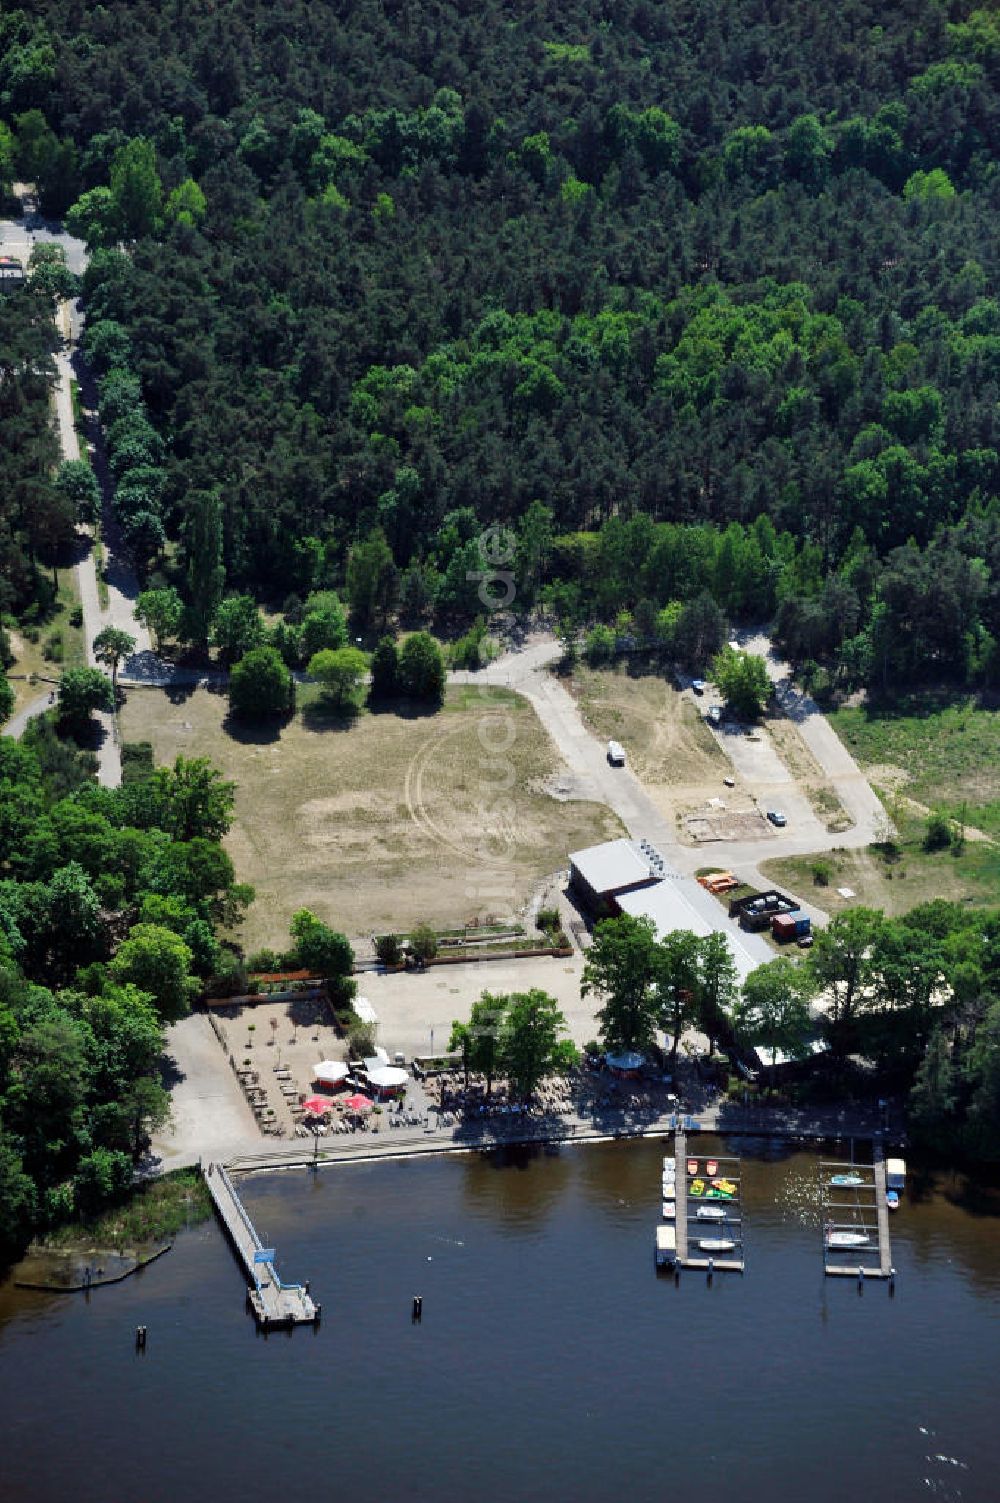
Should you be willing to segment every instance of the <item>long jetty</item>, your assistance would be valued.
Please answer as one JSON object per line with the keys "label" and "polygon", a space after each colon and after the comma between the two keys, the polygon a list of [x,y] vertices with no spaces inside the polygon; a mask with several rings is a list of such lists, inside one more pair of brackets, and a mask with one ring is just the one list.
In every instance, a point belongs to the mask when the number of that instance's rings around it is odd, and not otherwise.
{"label": "long jetty", "polygon": [[261,1328],[317,1323],[322,1309],[311,1297],[308,1286],[283,1283],[275,1265],[275,1250],[264,1247],[225,1167],[219,1163],[209,1163],[202,1173],[219,1217],[250,1281],[246,1297]]}
{"label": "long jetty", "polygon": [[[826,1161],[820,1165],[825,1274],[836,1277],[894,1279],[895,1271],[892,1265],[887,1196],[886,1166],[881,1145],[875,1143],[872,1166]],[[831,1245],[831,1240],[839,1234],[846,1234],[844,1245]],[[845,1242],[851,1236],[868,1239],[853,1246]],[[845,1178],[859,1182],[854,1184],[843,1184]]]}
{"label": "long jetty", "polygon": [[[742,1181],[740,1159],[730,1156],[710,1155],[717,1165],[717,1173],[735,1183],[736,1193],[732,1200],[697,1200],[697,1204],[710,1204],[725,1210],[725,1220],[702,1222],[700,1236],[695,1239],[696,1253],[690,1249],[689,1204],[692,1182],[699,1176],[687,1173],[687,1131],[679,1122],[674,1135],[677,1186],[675,1215],[676,1263],[678,1267],[723,1272],[744,1272],[742,1225]],[[720,1254],[707,1251],[699,1244],[705,1240],[716,1240],[715,1233],[721,1233],[717,1240],[734,1242],[733,1248]]]}

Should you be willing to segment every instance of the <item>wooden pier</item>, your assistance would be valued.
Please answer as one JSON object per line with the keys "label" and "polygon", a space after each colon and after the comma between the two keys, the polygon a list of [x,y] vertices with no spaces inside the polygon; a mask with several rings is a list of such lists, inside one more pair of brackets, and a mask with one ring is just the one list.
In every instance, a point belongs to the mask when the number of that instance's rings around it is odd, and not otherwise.
{"label": "wooden pier", "polygon": [[251,1283],[246,1296],[260,1327],[265,1328],[316,1323],[320,1317],[320,1306],[312,1300],[307,1286],[283,1283],[275,1267],[275,1251],[263,1246],[250,1218],[239,1197],[224,1166],[218,1163],[210,1163],[202,1173],[219,1217]]}
{"label": "wooden pier", "polygon": [[[729,1180],[736,1186],[736,1193],[731,1199],[717,1199],[692,1194],[692,1186],[696,1180],[709,1178],[707,1171],[688,1173],[687,1131],[679,1125],[674,1134],[676,1180],[674,1224],[675,1228],[675,1266],[710,1272],[744,1272],[742,1221],[742,1183],[740,1159],[724,1155],[704,1155],[699,1158],[699,1169],[711,1159],[716,1164],[716,1174],[710,1177]],[[699,1245],[702,1240],[716,1239],[735,1242],[734,1248],[715,1254]],[[697,1208],[708,1204],[725,1212],[724,1219],[697,1221]],[[692,1251],[691,1221],[695,1223],[694,1247]]]}
{"label": "wooden pier", "polygon": [[[891,1255],[885,1160],[880,1145],[875,1145],[872,1165],[823,1161],[820,1166],[820,1179],[824,1272],[833,1277],[892,1279],[895,1275]],[[830,1246],[830,1237],[839,1235],[865,1237],[858,1245]],[[858,1180],[857,1184],[836,1184],[834,1179],[846,1177]]]}

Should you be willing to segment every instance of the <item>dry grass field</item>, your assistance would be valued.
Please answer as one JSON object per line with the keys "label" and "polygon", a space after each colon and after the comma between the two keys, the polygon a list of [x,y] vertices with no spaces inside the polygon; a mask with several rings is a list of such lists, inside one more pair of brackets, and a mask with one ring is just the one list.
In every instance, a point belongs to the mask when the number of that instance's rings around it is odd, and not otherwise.
{"label": "dry grass field", "polygon": [[386,928],[403,930],[422,920],[443,924],[508,913],[526,903],[539,880],[565,866],[568,851],[622,834],[617,818],[599,804],[557,801],[544,792],[543,784],[561,769],[559,757],[527,702],[503,690],[449,689],[445,709],[434,717],[362,713],[351,725],[326,725],[308,714],[273,732],[227,728],[225,696],[200,689],[174,702],[160,690],[131,690],[121,718],[126,740],[152,742],[157,763],[171,762],[177,754],[208,756],[237,786],[236,819],[226,843],[241,879],[252,883],[258,894],[241,936],[248,948],[286,944],[290,916],[304,905],[353,938]]}
{"label": "dry grass field", "polygon": [[614,738],[624,746],[633,772],[649,789],[668,788],[676,799],[687,788],[698,794],[709,784],[715,792],[721,778],[731,773],[731,766],[704,722],[695,703],[658,674],[631,676],[625,664],[614,669],[592,670],[581,664],[575,669],[572,686],[585,721],[600,739]]}
{"label": "dry grass field", "polygon": [[[44,675],[46,679],[57,679],[65,668],[82,665],[85,660],[82,628],[69,625],[70,612],[79,603],[75,585],[75,575],[71,569],[62,569],[59,575],[58,603],[52,617],[37,629],[38,640],[32,643],[22,631],[10,630],[10,639],[15,661],[8,673],[15,696],[14,714],[47,690],[48,685],[43,682],[30,682],[33,676]],[[61,638],[62,656],[60,661],[45,659],[44,648],[47,640]]]}
{"label": "dry grass field", "polygon": [[705,813],[707,801],[724,793],[723,778],[735,777],[735,789],[725,795],[731,809],[752,808],[747,788],[704,721],[700,702],[680,692],[659,673],[630,673],[628,664],[596,671],[580,664],[569,686],[576,698],[585,724],[601,740],[616,738],[625,749],[631,768],[665,816],[677,823],[678,838],[686,838],[685,815]]}
{"label": "dry grass field", "polygon": [[852,822],[837,795],[793,721],[782,713],[769,715],[766,721],[766,731],[776,751],[808,800],[814,812],[830,833],[839,833],[851,828]]}

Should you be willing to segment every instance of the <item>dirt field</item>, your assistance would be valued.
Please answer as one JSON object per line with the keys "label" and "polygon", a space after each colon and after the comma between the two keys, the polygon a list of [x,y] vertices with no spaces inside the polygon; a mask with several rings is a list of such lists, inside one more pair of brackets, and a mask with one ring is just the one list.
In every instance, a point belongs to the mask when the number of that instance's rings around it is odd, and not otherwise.
{"label": "dirt field", "polygon": [[543,788],[560,770],[559,758],[526,701],[501,690],[450,689],[445,711],[433,717],[362,714],[349,728],[322,728],[299,717],[279,731],[227,733],[225,697],[201,689],[174,703],[159,690],[132,690],[121,717],[125,739],[152,741],[157,762],[170,762],[177,754],[209,756],[237,786],[236,819],[226,843],[240,877],[256,886],[257,897],[241,936],[248,948],[285,945],[291,913],[304,905],[354,939],[384,928],[405,929],[422,920],[444,924],[504,914],[525,904],[542,878],[565,866],[568,851],[622,834],[618,819],[601,805],[552,799]]}
{"label": "dirt field", "polygon": [[627,665],[596,672],[580,664],[570,686],[578,702],[585,723],[599,739],[617,739],[626,750],[630,766],[664,814],[677,822],[679,838],[686,835],[680,817],[696,810],[699,816],[709,815],[708,800],[723,794],[729,810],[752,812],[753,806],[748,791],[737,777],[735,789],[725,790],[723,779],[734,774],[732,766],[704,722],[698,702],[677,690],[659,674],[631,676]]}
{"label": "dirt field", "polygon": [[[899,915],[924,902],[938,898],[975,905],[995,905],[1000,887],[1000,848],[990,842],[967,842],[962,853],[957,857],[947,850],[925,852],[922,845],[925,820],[898,808],[892,814],[899,833],[898,854],[887,859],[876,846],[855,850],[834,849],[819,856],[778,858],[761,863],[760,871],[779,888],[786,886],[812,900],[819,907],[832,914],[859,903],[884,910],[890,916]],[[817,861],[828,864],[831,874],[827,887],[814,884],[813,867]],[[854,895],[847,900],[838,893],[839,888],[850,889]]]}
{"label": "dirt field", "polygon": [[851,819],[794,723],[783,714],[776,714],[767,718],[766,731],[776,751],[806,796],[814,812],[829,833],[839,833],[851,828]]}

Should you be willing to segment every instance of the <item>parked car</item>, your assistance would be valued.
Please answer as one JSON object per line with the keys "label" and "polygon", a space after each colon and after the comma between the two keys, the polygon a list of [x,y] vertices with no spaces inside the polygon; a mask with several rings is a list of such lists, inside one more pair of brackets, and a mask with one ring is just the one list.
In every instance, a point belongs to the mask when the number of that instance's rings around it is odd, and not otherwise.
{"label": "parked car", "polygon": [[616,740],[609,740],[607,747],[607,759],[610,765],[623,767],[626,763],[626,756],[624,748]]}
{"label": "parked car", "polygon": [[714,726],[720,725],[722,720],[722,709],[718,706],[711,706],[707,712],[706,718],[709,723]]}
{"label": "parked car", "polygon": [[784,813],[776,810],[767,810],[766,817],[775,827],[784,827],[787,823],[787,819]]}
{"label": "parked car", "polygon": [[691,687],[695,695],[699,696],[703,695],[706,687],[706,682],[700,678],[696,678],[692,680]]}

